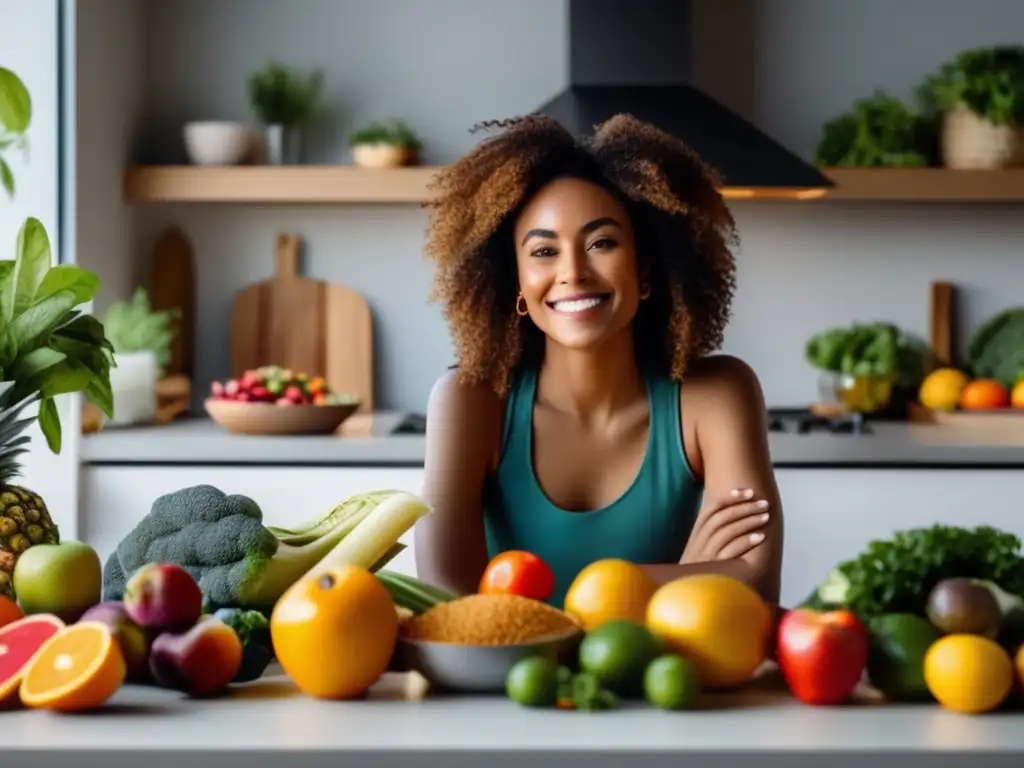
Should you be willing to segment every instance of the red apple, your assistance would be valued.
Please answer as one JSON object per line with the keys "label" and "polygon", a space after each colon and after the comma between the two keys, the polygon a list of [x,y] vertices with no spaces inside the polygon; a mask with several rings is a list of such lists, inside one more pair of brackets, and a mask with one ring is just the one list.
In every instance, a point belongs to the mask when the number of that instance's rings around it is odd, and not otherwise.
{"label": "red apple", "polygon": [[829,705],[842,703],[850,696],[861,680],[866,667],[868,655],[868,633],[862,622],[850,611],[842,610],[823,612],[806,609],[796,609],[786,613],[780,622],[777,643],[777,655],[779,666],[789,688],[799,700],[812,705]]}

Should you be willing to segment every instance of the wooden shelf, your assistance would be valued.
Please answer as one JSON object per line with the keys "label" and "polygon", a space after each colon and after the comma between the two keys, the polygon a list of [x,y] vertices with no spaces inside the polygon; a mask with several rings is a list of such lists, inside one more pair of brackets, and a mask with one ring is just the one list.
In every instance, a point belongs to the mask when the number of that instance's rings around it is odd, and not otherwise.
{"label": "wooden shelf", "polygon": [[823,172],[838,185],[820,200],[825,202],[834,201],[947,202],[1024,202],[1024,169],[989,171],[961,171],[938,168],[908,169],[891,168],[824,168]]}
{"label": "wooden shelf", "polygon": [[[429,197],[428,185],[439,167],[426,166],[376,170],[347,165],[325,166],[139,166],[128,169],[124,178],[124,197],[128,202],[245,203],[309,204],[367,203],[419,204]],[[809,202],[852,201],[923,202],[1024,202],[1024,170],[978,171],[955,171],[943,169],[863,169],[829,168],[822,171],[837,183],[837,188]],[[772,200],[793,200],[784,192],[765,190],[723,190],[729,199]]]}
{"label": "wooden shelf", "polygon": [[376,170],[349,165],[326,166],[138,166],[129,169],[124,178],[124,197],[128,202],[253,203],[420,203],[428,196],[427,186],[438,168],[423,166]]}

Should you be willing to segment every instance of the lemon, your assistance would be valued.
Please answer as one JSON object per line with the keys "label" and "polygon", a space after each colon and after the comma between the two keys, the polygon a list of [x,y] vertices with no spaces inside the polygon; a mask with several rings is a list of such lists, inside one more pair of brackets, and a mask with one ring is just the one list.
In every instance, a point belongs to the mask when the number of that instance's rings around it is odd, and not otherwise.
{"label": "lemon", "polygon": [[937,369],[928,375],[921,384],[918,395],[919,402],[926,408],[937,411],[950,411],[956,408],[962,393],[970,381],[969,377],[962,371],[949,367]]}
{"label": "lemon", "polygon": [[931,645],[924,658],[924,680],[928,688],[939,704],[948,709],[962,713],[975,714],[991,711],[1000,706],[1011,692],[1014,682],[1014,666],[1008,653],[994,641],[977,635],[951,634],[943,637]]}

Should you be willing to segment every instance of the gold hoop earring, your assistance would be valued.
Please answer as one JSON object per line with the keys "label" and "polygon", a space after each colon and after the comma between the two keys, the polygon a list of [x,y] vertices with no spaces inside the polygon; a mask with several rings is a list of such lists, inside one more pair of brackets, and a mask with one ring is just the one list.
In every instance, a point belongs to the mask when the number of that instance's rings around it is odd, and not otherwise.
{"label": "gold hoop earring", "polygon": [[[529,311],[526,302],[525,298],[521,292],[517,295],[516,304],[516,314],[522,317],[527,315]],[[520,309],[520,303],[521,301],[524,309]]]}
{"label": "gold hoop earring", "polygon": [[642,301],[648,299],[651,295],[651,289],[649,284],[645,283],[641,285],[641,289],[639,297]]}

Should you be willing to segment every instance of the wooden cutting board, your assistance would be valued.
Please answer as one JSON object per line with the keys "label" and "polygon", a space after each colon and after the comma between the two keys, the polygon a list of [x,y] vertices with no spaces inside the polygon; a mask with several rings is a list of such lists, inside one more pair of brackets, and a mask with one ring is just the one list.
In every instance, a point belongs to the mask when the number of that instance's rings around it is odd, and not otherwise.
{"label": "wooden cutting board", "polygon": [[171,358],[165,370],[166,376],[183,376],[191,380],[194,376],[194,333],[195,297],[194,259],[191,244],[183,231],[172,225],[160,233],[156,241],[152,258],[148,291],[150,296],[151,306],[154,310],[166,310],[177,309],[179,314],[173,325],[175,336],[171,346]]}
{"label": "wooden cutting board", "polygon": [[373,411],[373,346],[372,317],[368,303],[358,293],[347,287],[302,276],[300,269],[301,237],[295,234],[281,233],[276,239],[276,272],[272,279],[251,285],[241,291],[236,298],[231,319],[231,376],[238,377],[247,369],[265,365],[277,365],[324,377],[331,390],[358,396],[361,402],[359,412]]}

